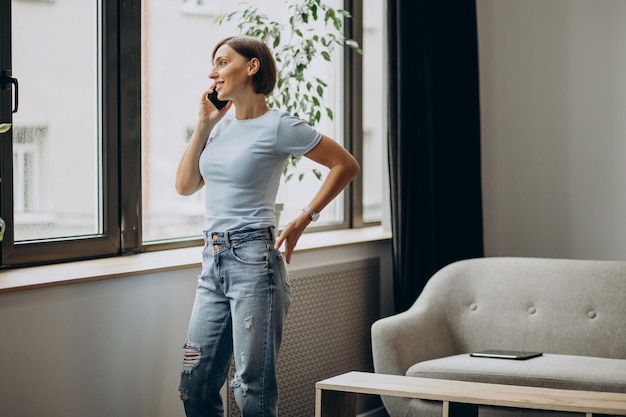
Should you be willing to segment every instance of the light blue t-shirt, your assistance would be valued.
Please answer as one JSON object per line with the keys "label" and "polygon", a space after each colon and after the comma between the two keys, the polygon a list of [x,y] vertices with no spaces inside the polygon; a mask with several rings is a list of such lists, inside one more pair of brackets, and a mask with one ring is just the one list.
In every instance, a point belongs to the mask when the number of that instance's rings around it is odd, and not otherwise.
{"label": "light blue t-shirt", "polygon": [[232,111],[223,117],[210,134],[207,144],[200,157],[199,166],[206,188],[206,206],[205,210],[206,230],[219,232],[237,230],[245,228],[263,228],[275,225],[274,205],[283,168],[290,154],[301,156],[315,147],[322,138],[322,134],[300,119],[278,109],[270,109],[266,114],[254,119],[236,120]]}

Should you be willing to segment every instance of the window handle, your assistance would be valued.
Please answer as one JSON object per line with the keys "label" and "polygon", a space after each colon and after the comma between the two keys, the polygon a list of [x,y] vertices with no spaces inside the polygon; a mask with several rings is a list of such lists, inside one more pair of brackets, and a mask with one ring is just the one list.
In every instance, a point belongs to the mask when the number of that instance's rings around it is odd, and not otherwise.
{"label": "window handle", "polygon": [[15,94],[14,96],[15,98],[14,106],[11,113],[16,113],[18,110],[18,99],[19,95],[18,84],[18,80],[11,76],[11,70],[0,70],[0,89],[4,89],[11,90],[11,84],[14,84]]}

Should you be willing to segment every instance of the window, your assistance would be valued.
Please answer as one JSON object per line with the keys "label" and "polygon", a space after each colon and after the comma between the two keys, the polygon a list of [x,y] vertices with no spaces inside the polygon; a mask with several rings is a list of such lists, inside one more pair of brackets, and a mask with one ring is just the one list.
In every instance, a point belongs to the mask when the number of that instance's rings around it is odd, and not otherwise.
{"label": "window", "polygon": [[365,52],[363,56],[363,85],[367,87],[367,98],[362,100],[362,177],[363,181],[362,192],[362,215],[364,224],[381,221],[383,214],[383,198],[385,187],[384,183],[387,151],[386,146],[386,107],[386,62],[384,58],[386,53],[386,39],[384,29],[384,20],[385,13],[384,2],[377,0],[363,0],[363,17],[362,46]]}
{"label": "window", "polygon": [[[171,248],[198,243],[203,226],[204,192],[184,198],[174,192],[175,168],[194,127],[199,93],[208,87],[212,46],[220,39],[236,32],[234,25],[215,27],[215,16],[238,6],[227,2],[202,1],[136,0],[128,2],[86,2],[79,0],[44,2],[13,0],[0,6],[0,69],[8,69],[19,82],[19,112],[10,114],[18,92],[0,88],[0,122],[12,121],[13,129],[0,140],[1,173],[2,177],[0,211],[8,226],[2,246],[2,266],[18,266]],[[380,222],[382,194],[385,99],[383,95],[383,9],[377,0],[361,0],[351,11],[354,17],[353,35],[364,47],[365,55],[344,60],[342,51],[328,64],[321,62],[315,68],[332,87],[326,103],[335,109],[334,121],[326,120],[318,129],[343,144],[362,160],[362,176],[327,209],[317,225],[323,229],[358,226]],[[299,213],[321,183],[309,173],[301,183],[294,179],[281,185],[278,202],[284,202],[282,225]],[[256,0],[271,13],[285,14],[283,0]],[[361,101],[361,83],[368,83],[368,96],[377,95],[376,100]],[[311,162],[303,160],[298,169],[308,171]],[[330,0],[335,7],[343,6],[340,0]],[[343,114],[354,115],[348,124]]]}
{"label": "window", "polygon": [[[177,196],[174,187],[174,178],[179,156],[183,153],[196,122],[199,94],[211,85],[208,74],[212,67],[211,54],[214,45],[223,38],[238,33],[234,23],[215,25],[216,16],[231,9],[218,9],[215,2],[187,2],[183,5],[167,0],[145,0],[143,10],[142,85],[143,225],[143,242],[147,244],[199,235],[203,227],[204,190],[190,197]],[[277,202],[284,204],[281,218],[282,226],[299,213],[303,205],[311,199],[313,191],[319,187],[320,181],[308,172],[316,165],[304,158],[298,165],[298,171],[306,174],[301,182],[295,179],[281,184]],[[337,50],[333,65],[320,58],[314,69],[315,73],[333,85],[342,85],[343,69],[341,51]],[[344,198],[338,198],[326,209],[317,226],[334,226],[346,223]],[[254,3],[274,19],[287,22],[283,0],[256,0]],[[342,144],[344,135],[341,117],[336,117],[333,121],[325,120],[319,129]],[[329,89],[326,101],[331,108],[340,109],[343,102],[343,89]],[[203,9],[204,13],[189,13],[189,5]],[[169,77],[176,79],[175,83],[162,82]],[[227,4],[232,8],[243,6],[235,4]],[[335,0],[332,6],[339,7],[340,3]]]}
{"label": "window", "polygon": [[[7,232],[2,243],[2,265],[23,265],[114,254],[118,252],[119,235],[114,228],[117,223],[117,195],[111,193],[117,181],[117,161],[109,157],[116,152],[116,143],[108,140],[115,148],[104,144],[103,135],[114,132],[103,124],[107,113],[103,107],[103,103],[115,101],[114,93],[102,93],[111,82],[104,69],[106,52],[104,39],[113,33],[103,33],[104,14],[107,10],[96,2],[69,1],[63,2],[14,0],[0,5],[0,69],[19,80],[19,86],[2,85],[0,89],[0,121],[13,123],[13,128],[0,139],[1,178],[0,214],[7,224]],[[12,109],[19,103],[18,111],[12,114]]]}

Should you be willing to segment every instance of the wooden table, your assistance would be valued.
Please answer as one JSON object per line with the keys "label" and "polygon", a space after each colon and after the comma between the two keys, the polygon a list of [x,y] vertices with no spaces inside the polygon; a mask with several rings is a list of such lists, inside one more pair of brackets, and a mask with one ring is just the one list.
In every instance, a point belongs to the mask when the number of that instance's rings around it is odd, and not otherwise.
{"label": "wooden table", "polygon": [[[485,405],[531,409],[585,413],[587,417],[591,417],[595,414],[604,414],[626,416],[626,394],[575,390],[569,390],[460,381],[358,372],[349,372],[316,383],[316,417],[356,417],[356,394],[365,394],[414,398],[439,401],[443,402],[443,417],[455,416],[456,404],[468,405],[473,412],[477,413],[478,405]],[[469,414],[466,406],[461,413],[464,417]]]}

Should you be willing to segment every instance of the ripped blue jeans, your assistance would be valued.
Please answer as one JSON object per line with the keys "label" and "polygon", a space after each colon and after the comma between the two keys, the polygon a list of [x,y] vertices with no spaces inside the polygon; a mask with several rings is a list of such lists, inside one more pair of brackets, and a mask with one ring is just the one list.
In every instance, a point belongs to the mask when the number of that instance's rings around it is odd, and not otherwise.
{"label": "ripped blue jeans", "polygon": [[230,384],[243,417],[265,417],[276,416],[278,397],[276,368],[284,323],[290,302],[290,290],[287,272],[280,252],[274,249],[273,228],[218,233],[206,232],[202,271],[199,278],[184,351],[183,367],[179,391],[187,417],[223,417],[224,409],[219,392],[227,377],[233,355],[236,371]]}

